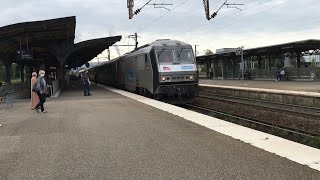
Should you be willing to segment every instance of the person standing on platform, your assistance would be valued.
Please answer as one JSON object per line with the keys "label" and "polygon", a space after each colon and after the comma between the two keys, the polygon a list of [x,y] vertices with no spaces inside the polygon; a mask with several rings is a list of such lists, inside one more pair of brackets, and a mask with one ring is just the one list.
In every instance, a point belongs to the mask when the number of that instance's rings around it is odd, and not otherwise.
{"label": "person standing on platform", "polygon": [[70,77],[71,87],[74,88],[75,88],[76,82],[76,77],[73,71]]}
{"label": "person standing on platform", "polygon": [[34,110],[36,106],[39,102],[39,98],[37,94],[38,93],[36,93],[32,91],[32,87],[33,87],[37,80],[37,73],[35,72],[32,73],[31,84],[31,110]]}
{"label": "person standing on platform", "polygon": [[281,69],[280,72],[277,73],[276,77],[276,81],[280,81],[279,80],[281,81],[283,76],[285,75],[285,69]]}
{"label": "person standing on platform", "polygon": [[41,70],[39,72],[39,76],[36,82],[37,84],[38,89],[37,94],[40,100],[38,104],[36,105],[35,110],[35,111],[39,113],[39,108],[41,108],[41,112],[46,113],[46,111],[44,109],[44,104],[46,100],[47,89],[47,85],[45,79],[45,71]]}
{"label": "person standing on platform", "polygon": [[[0,80],[0,93],[2,90],[2,82]],[[2,99],[4,98],[0,96],[0,101],[4,100]]]}
{"label": "person standing on platform", "polygon": [[84,91],[84,96],[91,96],[90,91],[90,87],[89,87],[91,84],[89,77],[89,74],[87,68],[82,74],[83,87]]}

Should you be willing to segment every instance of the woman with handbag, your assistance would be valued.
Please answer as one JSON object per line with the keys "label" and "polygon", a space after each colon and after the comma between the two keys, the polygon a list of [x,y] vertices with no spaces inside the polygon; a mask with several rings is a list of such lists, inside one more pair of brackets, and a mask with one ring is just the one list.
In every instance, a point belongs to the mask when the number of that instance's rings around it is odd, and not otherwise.
{"label": "woman with handbag", "polygon": [[33,92],[32,89],[37,80],[37,73],[35,72],[32,73],[31,84],[31,109],[34,110],[36,106],[39,102],[39,98],[36,92]]}

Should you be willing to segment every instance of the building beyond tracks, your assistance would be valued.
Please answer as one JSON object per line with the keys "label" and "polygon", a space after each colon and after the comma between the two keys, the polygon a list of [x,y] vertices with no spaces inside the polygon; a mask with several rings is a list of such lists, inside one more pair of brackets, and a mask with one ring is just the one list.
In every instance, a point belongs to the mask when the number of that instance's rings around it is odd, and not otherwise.
{"label": "building beyond tracks", "polygon": [[[276,75],[281,68],[287,67],[290,73],[291,79],[311,79],[311,73],[315,71],[316,79],[319,79],[320,75],[319,53],[320,45],[320,40],[306,40],[269,46],[243,50],[244,60],[244,68],[250,72],[252,78],[259,78],[266,79],[275,78]],[[199,56],[196,58],[198,64],[204,65],[205,69],[204,73],[199,73],[203,77],[211,79],[239,79],[241,72],[240,66],[241,60],[241,56],[237,56],[234,51],[228,52],[220,52],[210,55]]]}

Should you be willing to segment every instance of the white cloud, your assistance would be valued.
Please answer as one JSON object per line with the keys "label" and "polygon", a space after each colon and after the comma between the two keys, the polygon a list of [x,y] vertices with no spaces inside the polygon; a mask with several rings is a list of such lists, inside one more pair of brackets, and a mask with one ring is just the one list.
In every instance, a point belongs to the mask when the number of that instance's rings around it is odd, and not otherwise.
{"label": "white cloud", "polygon": [[[1,15],[0,20],[0,26],[27,21],[43,20],[68,16],[77,16],[76,37],[75,43],[94,38],[100,38],[112,35],[123,35],[123,40],[117,44],[128,44],[127,35],[137,32],[141,37],[139,40],[139,45],[152,42],[157,39],[169,38],[176,39],[192,44],[198,44],[197,50],[201,53],[206,49],[215,49],[227,47],[235,47],[243,45],[247,48],[251,48],[264,45],[283,43],[290,41],[306,39],[317,39],[319,30],[318,12],[320,5],[317,0],[292,1],[288,0],[252,0],[230,1],[230,3],[244,3],[245,5],[240,7],[244,11],[223,7],[216,18],[209,21],[205,18],[205,14],[202,1],[189,0],[189,1],[168,13],[166,9],[155,9],[151,6],[145,7],[141,12],[131,20],[128,19],[128,13],[126,1],[112,0],[31,0],[4,0],[0,8]],[[173,3],[173,6],[167,6],[172,9],[186,0],[151,0],[155,3]],[[210,11],[212,13],[218,9],[224,1],[210,1]],[[147,0],[135,0],[135,5],[134,9],[141,7]],[[122,53],[133,49],[126,47],[119,47]],[[112,56],[116,58],[117,54],[114,48],[111,48]],[[128,42],[133,43],[132,39]]]}

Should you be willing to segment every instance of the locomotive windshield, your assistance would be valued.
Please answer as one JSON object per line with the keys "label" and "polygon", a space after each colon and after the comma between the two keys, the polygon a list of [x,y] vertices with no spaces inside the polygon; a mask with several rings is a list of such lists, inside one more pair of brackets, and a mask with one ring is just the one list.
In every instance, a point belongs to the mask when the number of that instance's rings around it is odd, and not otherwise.
{"label": "locomotive windshield", "polygon": [[194,59],[192,51],[190,49],[186,49],[182,48],[181,49],[173,50],[167,50],[163,49],[158,51],[156,51],[157,57],[159,63],[172,63],[189,62],[194,62]]}
{"label": "locomotive windshield", "polygon": [[159,62],[161,63],[174,62],[173,50],[166,50],[162,49],[164,50],[158,51],[156,52],[158,59]]}
{"label": "locomotive windshield", "polygon": [[181,62],[193,62],[194,60],[192,52],[190,49],[183,49],[183,48],[180,50],[175,50],[176,60],[176,61]]}

